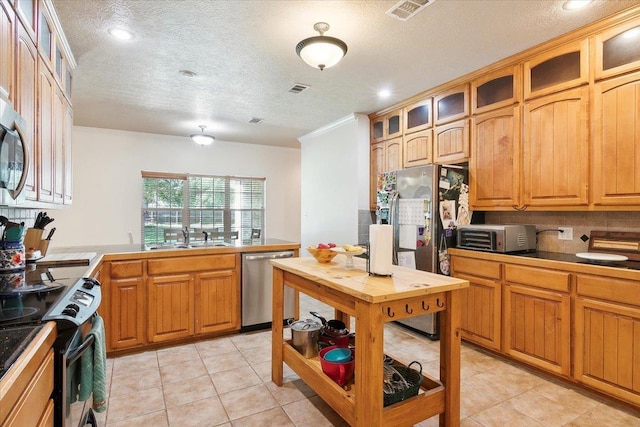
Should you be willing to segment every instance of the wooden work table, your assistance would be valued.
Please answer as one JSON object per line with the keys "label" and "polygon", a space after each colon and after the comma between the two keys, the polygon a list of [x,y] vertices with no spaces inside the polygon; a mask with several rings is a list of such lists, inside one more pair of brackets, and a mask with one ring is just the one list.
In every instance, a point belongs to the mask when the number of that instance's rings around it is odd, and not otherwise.
{"label": "wooden work table", "polygon": [[[350,315],[355,317],[355,380],[342,388],[322,372],[318,357],[306,359],[283,339],[283,325],[277,321],[272,324],[272,381],[280,387],[283,383],[283,362],[296,372],[311,388],[352,426],[409,426],[440,413],[441,426],[458,426],[460,420],[460,302],[457,290],[469,287],[468,281],[395,266],[391,277],[371,277],[365,270],[365,260],[355,259],[355,269],[345,269],[343,260],[321,264],[311,257],[273,260],[273,318],[282,318],[284,290],[285,285],[336,308],[336,317],[349,324]],[[441,311],[440,368],[440,379],[433,379],[425,375],[421,389],[417,396],[383,408],[383,386],[384,322]]]}

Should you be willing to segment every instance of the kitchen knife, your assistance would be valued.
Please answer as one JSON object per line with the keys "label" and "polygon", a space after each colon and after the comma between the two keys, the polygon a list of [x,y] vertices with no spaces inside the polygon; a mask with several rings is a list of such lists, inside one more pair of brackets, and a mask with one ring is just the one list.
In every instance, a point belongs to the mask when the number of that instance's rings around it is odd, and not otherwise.
{"label": "kitchen knife", "polygon": [[51,240],[51,239],[53,235],[56,230],[56,229],[57,228],[53,227],[48,234],[45,240]]}

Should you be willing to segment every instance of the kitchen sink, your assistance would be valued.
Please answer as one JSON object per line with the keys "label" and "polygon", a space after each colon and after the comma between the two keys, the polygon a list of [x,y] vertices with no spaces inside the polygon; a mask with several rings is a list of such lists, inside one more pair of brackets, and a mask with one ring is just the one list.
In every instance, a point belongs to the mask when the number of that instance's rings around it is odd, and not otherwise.
{"label": "kitchen sink", "polygon": [[199,242],[195,243],[187,244],[182,243],[174,244],[164,244],[149,246],[145,246],[145,250],[167,250],[184,249],[197,248],[220,247],[225,247],[234,246],[233,244],[224,242]]}

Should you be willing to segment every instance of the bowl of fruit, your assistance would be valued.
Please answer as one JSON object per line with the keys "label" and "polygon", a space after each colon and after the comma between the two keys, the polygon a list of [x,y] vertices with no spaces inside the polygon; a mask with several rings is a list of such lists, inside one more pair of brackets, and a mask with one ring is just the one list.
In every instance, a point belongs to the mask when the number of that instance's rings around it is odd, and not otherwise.
{"label": "bowl of fruit", "polygon": [[337,246],[333,243],[323,244],[325,243],[320,243],[315,247],[311,246],[307,247],[307,251],[320,263],[329,263],[338,253],[331,249]]}

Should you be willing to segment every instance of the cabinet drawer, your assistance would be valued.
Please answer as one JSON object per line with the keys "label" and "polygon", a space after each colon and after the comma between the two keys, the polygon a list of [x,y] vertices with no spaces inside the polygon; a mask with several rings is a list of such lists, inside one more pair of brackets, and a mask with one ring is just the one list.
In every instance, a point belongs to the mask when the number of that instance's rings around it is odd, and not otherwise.
{"label": "cabinet drawer", "polygon": [[585,296],[623,303],[636,305],[640,306],[640,283],[632,281],[607,277],[576,274],[577,284],[577,294],[580,296]]}
{"label": "cabinet drawer", "polygon": [[482,260],[457,257],[452,257],[454,274],[465,273],[478,277],[477,276],[495,279],[500,279],[501,275],[500,270],[500,263]]}
{"label": "cabinet drawer", "polygon": [[568,292],[570,283],[570,275],[569,273],[530,267],[525,267],[510,265],[505,265],[505,280],[508,282],[523,284],[541,288],[564,292]]}
{"label": "cabinet drawer", "polygon": [[235,268],[237,263],[235,254],[226,254],[224,255],[194,256],[195,257],[181,257],[151,260],[148,261],[148,275],[154,275],[172,273],[189,273],[199,271],[207,271],[223,269],[231,269]]}
{"label": "cabinet drawer", "polygon": [[141,277],[143,273],[143,263],[142,259],[137,261],[132,261],[112,262],[110,269],[110,277],[114,279],[130,278],[137,277]]}

